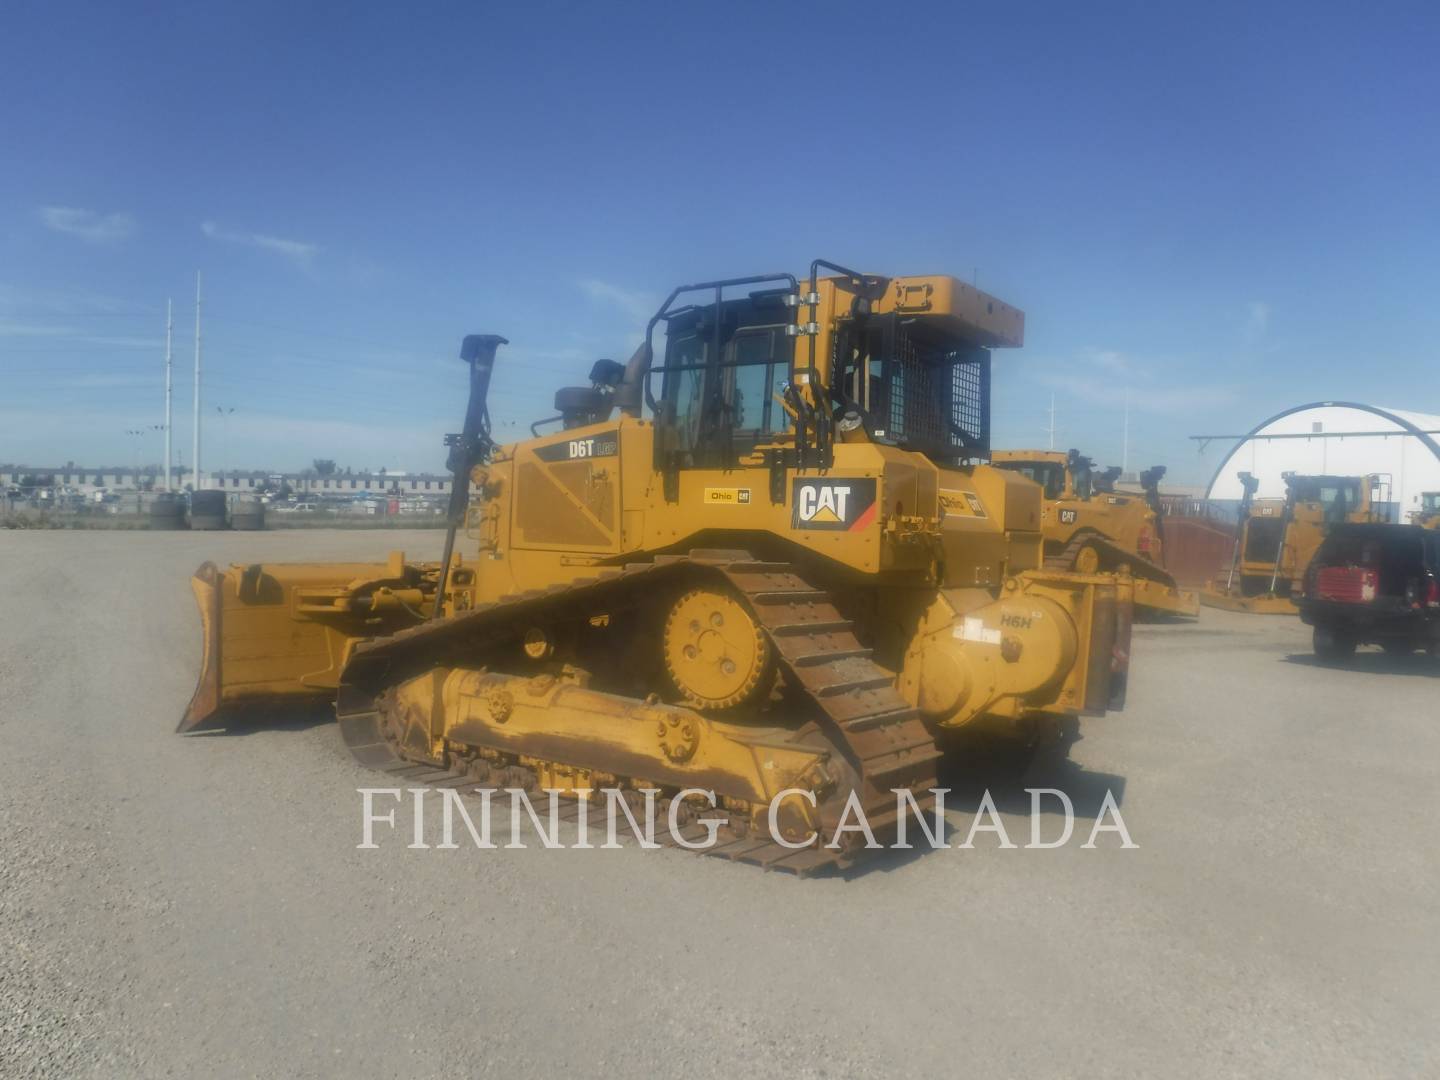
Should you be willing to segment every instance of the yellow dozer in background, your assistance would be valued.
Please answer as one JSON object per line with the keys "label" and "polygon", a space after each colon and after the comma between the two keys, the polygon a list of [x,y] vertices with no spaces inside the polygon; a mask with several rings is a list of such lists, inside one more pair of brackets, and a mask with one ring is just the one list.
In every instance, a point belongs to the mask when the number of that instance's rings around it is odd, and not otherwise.
{"label": "yellow dozer in background", "polygon": [[1145,612],[1194,617],[1200,611],[1197,593],[1180,588],[1164,565],[1163,532],[1164,509],[1159,498],[1158,485],[1166,470],[1160,465],[1145,471],[1140,478],[1143,495],[1115,491],[1120,470],[1117,466],[1096,474],[1092,460],[1072,449],[1068,453],[1048,450],[995,450],[990,456],[994,466],[1019,473],[1040,484],[1044,492],[1042,528],[1048,565],[1057,569],[1075,570],[1083,573],[1114,572],[1124,567],[1132,574],[1136,607]]}
{"label": "yellow dozer in background", "polygon": [[[991,349],[1022,344],[1023,313],[949,276],[879,278],[817,260],[807,280],[777,273],[679,287],[666,299],[629,364],[597,361],[587,386],[559,390],[555,416],[529,440],[494,444],[485,400],[500,337],[465,338],[471,392],[463,434],[447,437],[455,488],[441,563],[290,564],[202,565],[193,582],[206,638],[201,675],[180,731],[223,720],[249,707],[334,697],[343,738],[359,761],[418,782],[557,789],[569,796],[599,788],[656,789],[665,804],[693,787],[718,793],[730,823],[710,853],[801,872],[853,859],[856,848],[823,848],[853,791],[877,831],[894,825],[897,787],[930,802],[943,731],[989,728],[1032,739],[1080,713],[1098,714],[1124,701],[1132,598],[1128,575],[1059,572],[1044,566],[1041,488],[1012,472],[972,463],[988,456]],[[767,804],[787,787],[810,793],[780,804],[782,836],[817,840],[797,851],[769,839]],[[705,800],[691,794],[676,808],[681,817]]]}
{"label": "yellow dozer in background", "polygon": [[1282,499],[1254,499],[1259,482],[1250,472],[1239,472],[1243,495],[1238,513],[1234,546],[1230,564],[1209,587],[1201,591],[1201,603],[1215,608],[1259,614],[1297,614],[1293,594],[1320,545],[1334,523],[1388,522],[1391,484],[1387,475],[1345,476],[1283,474],[1287,495]]}
{"label": "yellow dozer in background", "polygon": [[1410,513],[1411,523],[1429,529],[1440,529],[1440,491],[1435,492],[1424,492],[1420,497],[1421,504],[1419,509]]}

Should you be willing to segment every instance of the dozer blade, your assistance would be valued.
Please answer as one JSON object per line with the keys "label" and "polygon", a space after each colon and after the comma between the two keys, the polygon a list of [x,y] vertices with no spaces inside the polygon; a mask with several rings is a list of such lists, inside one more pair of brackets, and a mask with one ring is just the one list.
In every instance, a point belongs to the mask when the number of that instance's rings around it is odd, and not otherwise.
{"label": "dozer blade", "polygon": [[1137,607],[1152,612],[1190,617],[1199,616],[1200,600],[1196,591],[1182,589],[1164,582],[1137,576],[1134,580],[1134,602]]}
{"label": "dozer blade", "polygon": [[201,618],[202,662],[196,689],[176,729],[179,733],[224,720],[240,709],[324,701],[333,698],[340,671],[354,643],[388,627],[370,613],[351,610],[348,600],[357,581],[382,579],[392,567],[385,564],[288,564],[233,566],[223,571],[208,561],[190,579]]}
{"label": "dozer blade", "polygon": [[1287,615],[1298,615],[1298,606],[1288,597],[1272,594],[1264,594],[1253,596],[1246,596],[1237,591],[1228,591],[1222,588],[1207,588],[1200,592],[1200,601],[1204,606],[1216,609],[1252,614]]}
{"label": "dozer blade", "polygon": [[220,676],[221,663],[220,659],[221,647],[219,639],[221,619],[220,580],[214,563],[205,562],[192,577],[191,584],[201,619],[202,645],[201,667],[195,691],[176,729],[177,732],[186,732],[208,721],[218,713],[221,699]]}
{"label": "dozer blade", "polygon": [[1180,588],[1173,575],[1163,567],[1136,553],[1128,551],[1102,534],[1089,530],[1076,533],[1064,548],[1047,555],[1046,568],[1068,571],[1078,570],[1082,550],[1091,548],[1098,556],[1100,573],[1113,573],[1124,567],[1129,570],[1134,582],[1133,601],[1137,614],[1160,614],[1198,617],[1200,602],[1195,592]]}

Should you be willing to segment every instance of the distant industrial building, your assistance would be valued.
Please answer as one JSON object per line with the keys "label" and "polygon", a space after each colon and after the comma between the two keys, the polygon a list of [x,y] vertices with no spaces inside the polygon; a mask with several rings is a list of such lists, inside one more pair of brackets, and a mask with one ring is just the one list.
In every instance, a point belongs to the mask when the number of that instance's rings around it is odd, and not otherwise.
{"label": "distant industrial building", "polygon": [[250,491],[268,486],[288,485],[296,494],[340,497],[363,494],[367,492],[418,496],[448,494],[451,486],[451,474],[415,473],[381,470],[376,472],[343,470],[322,477],[312,470],[279,473],[262,470],[222,470],[208,475],[204,487],[234,492]]}
{"label": "distant industrial building", "polygon": [[[449,494],[452,479],[449,473],[414,473],[387,470],[367,471],[340,470],[323,477],[313,470],[285,471],[253,470],[222,470],[205,474],[201,488],[223,490],[229,493],[251,493],[262,489],[277,490],[288,486],[296,495],[347,497],[369,493],[400,497]],[[50,489],[83,495],[164,489],[163,471],[158,467],[81,466],[71,462],[61,466],[38,466],[23,464],[0,464],[0,493],[12,489]],[[171,470],[176,489],[182,489],[191,481],[188,470]]]}
{"label": "distant industrial building", "polygon": [[1294,407],[1272,416],[1241,438],[1221,461],[1206,491],[1208,500],[1237,503],[1243,495],[1238,473],[1249,472],[1259,480],[1257,498],[1284,497],[1284,472],[1315,475],[1358,476],[1378,474],[1389,479],[1392,506],[1398,520],[1405,520],[1410,512],[1419,508],[1421,492],[1440,491],[1440,416],[1350,402],[1319,402]]}
{"label": "distant industrial building", "polygon": [[[0,463],[0,490],[18,489],[53,489],[82,494],[145,490],[163,490],[163,472],[158,466],[146,468],[107,466],[82,466],[69,462],[62,466],[52,466]],[[189,470],[172,469],[173,481],[178,489],[189,483]]]}

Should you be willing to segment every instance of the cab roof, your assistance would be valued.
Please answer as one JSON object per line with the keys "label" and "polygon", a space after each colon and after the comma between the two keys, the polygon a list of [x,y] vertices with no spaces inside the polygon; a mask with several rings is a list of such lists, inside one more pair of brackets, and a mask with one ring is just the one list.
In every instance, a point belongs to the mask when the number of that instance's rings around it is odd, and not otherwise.
{"label": "cab roof", "polygon": [[[987,348],[1021,347],[1024,342],[1024,312],[959,279],[947,275],[896,276],[888,280],[882,295],[873,301],[873,312],[943,320],[963,339]],[[844,279],[828,278],[827,281],[840,283]]]}

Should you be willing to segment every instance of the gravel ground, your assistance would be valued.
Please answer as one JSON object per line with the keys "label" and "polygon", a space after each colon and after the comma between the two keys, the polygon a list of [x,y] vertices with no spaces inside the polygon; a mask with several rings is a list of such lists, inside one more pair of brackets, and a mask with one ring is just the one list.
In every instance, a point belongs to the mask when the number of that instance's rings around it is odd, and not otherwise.
{"label": "gravel ground", "polygon": [[800,880],[671,851],[413,851],[386,835],[379,850],[359,851],[359,786],[373,785],[324,723],[178,738],[171,731],[192,688],[200,645],[186,577],[201,559],[378,557],[389,544],[432,557],[440,534],[319,532],[266,534],[4,533],[0,547],[0,1075],[262,1076],[619,1073],[701,1076],[1415,1076],[1440,1072],[1440,733],[1436,668],[1365,654],[1352,672],[1311,667],[1307,635],[1295,620],[1205,612],[1199,624],[1139,627],[1129,709],[1082,725],[1080,742],[1014,777],[948,764],[962,830],[988,781],[1018,842],[1027,836],[1023,785],[1062,787],[1076,799],[1084,835],[1106,789],[1114,790],[1138,851],[1102,836],[1096,849],[1000,850],[992,843],[889,860],[850,880]]}

